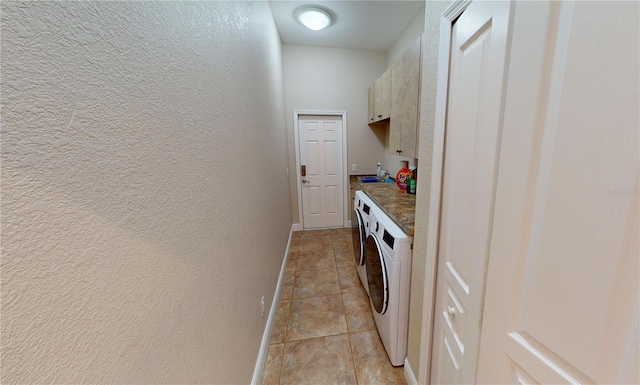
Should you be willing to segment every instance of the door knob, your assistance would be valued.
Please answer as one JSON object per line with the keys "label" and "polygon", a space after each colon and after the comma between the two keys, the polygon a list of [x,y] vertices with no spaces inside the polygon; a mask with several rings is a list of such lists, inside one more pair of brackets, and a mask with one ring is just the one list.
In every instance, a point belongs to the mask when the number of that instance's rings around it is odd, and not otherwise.
{"label": "door knob", "polygon": [[456,313],[456,309],[453,307],[448,305],[447,312],[451,319],[455,318]]}
{"label": "door knob", "polygon": [[310,182],[305,179],[302,179],[302,183],[305,184],[303,183],[307,183]]}

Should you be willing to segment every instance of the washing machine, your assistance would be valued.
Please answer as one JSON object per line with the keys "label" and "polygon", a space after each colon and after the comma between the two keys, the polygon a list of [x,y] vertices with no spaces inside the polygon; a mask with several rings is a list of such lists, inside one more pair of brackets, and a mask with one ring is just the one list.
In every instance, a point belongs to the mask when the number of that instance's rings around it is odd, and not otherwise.
{"label": "washing machine", "polygon": [[377,329],[391,363],[395,366],[403,365],[407,351],[409,303],[410,282],[413,238],[404,233],[382,210],[374,205],[370,211],[370,233],[364,246],[365,258],[365,263],[371,308]]}
{"label": "washing machine", "polygon": [[369,230],[370,214],[373,203],[369,197],[361,190],[357,190],[355,193],[351,224],[352,228],[352,233],[355,261],[355,263],[360,280],[367,294],[369,294],[369,289],[367,283],[366,277],[365,256],[364,249],[367,237],[369,236]]}

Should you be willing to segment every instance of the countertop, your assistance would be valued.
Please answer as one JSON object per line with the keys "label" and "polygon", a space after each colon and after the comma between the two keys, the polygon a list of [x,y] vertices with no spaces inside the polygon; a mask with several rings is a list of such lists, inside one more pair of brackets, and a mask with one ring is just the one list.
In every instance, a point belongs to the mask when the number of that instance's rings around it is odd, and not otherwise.
{"label": "countertop", "polygon": [[380,209],[384,212],[406,233],[411,236],[414,235],[416,194],[408,194],[397,187],[395,183],[380,183],[376,182],[370,183],[361,183],[354,174],[350,178],[351,187],[355,189],[364,191]]}

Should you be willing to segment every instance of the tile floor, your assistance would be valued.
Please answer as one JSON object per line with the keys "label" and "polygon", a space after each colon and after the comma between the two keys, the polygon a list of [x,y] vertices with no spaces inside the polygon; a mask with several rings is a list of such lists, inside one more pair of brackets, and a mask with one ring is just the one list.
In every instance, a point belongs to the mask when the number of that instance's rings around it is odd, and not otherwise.
{"label": "tile floor", "polygon": [[376,329],[366,293],[359,280],[355,266],[350,228],[294,232],[284,279],[279,300],[261,384],[275,385],[302,384],[325,385],[342,384],[347,385],[406,384],[402,367],[393,367],[390,363]]}

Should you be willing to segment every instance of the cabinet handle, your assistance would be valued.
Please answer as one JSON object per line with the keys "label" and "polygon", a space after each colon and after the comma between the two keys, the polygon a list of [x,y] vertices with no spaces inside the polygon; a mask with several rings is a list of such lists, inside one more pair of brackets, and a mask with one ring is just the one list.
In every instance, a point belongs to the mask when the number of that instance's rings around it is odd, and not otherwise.
{"label": "cabinet handle", "polygon": [[396,150],[396,153],[402,153],[402,150]]}
{"label": "cabinet handle", "polygon": [[381,118],[382,116],[383,115],[378,115],[378,118]]}

